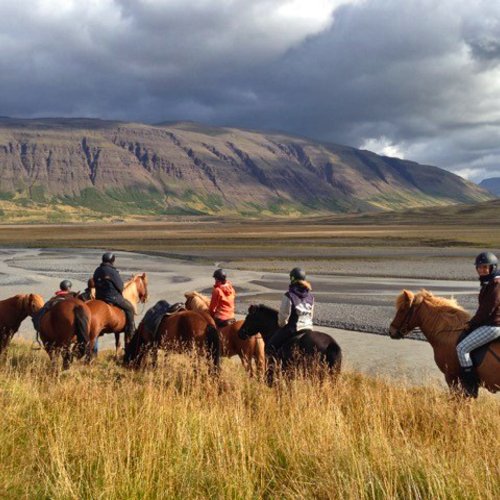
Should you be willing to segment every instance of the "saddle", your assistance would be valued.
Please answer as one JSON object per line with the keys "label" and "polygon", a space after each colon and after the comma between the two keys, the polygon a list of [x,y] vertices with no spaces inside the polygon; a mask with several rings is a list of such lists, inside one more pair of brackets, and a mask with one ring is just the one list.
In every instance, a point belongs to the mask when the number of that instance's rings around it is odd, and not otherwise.
{"label": "saddle", "polygon": [[[500,337],[499,339],[495,339],[474,350],[470,353],[474,368],[475,367],[479,367],[483,361],[485,356],[489,349],[491,345],[496,342],[500,342]],[[472,331],[464,330],[459,336],[456,345],[457,345],[468,336]],[[500,360],[493,351],[491,351],[495,357],[500,363]]]}
{"label": "saddle", "polygon": [[34,327],[36,332],[40,332],[40,325],[42,317],[58,303],[63,302],[69,298],[74,298],[74,295],[64,296],[54,297],[47,301],[43,306],[37,313],[33,315],[32,319]]}
{"label": "saddle", "polygon": [[185,310],[185,306],[182,302],[171,304],[164,300],[160,300],[146,312],[146,313],[140,324],[153,335],[153,338],[156,338],[158,329],[161,322],[165,316],[170,316],[182,310]]}
{"label": "saddle", "polygon": [[292,343],[297,343],[306,335],[312,332],[312,330],[303,330],[301,331],[296,333],[290,336],[281,346],[278,350],[279,353],[283,352],[291,347]]}

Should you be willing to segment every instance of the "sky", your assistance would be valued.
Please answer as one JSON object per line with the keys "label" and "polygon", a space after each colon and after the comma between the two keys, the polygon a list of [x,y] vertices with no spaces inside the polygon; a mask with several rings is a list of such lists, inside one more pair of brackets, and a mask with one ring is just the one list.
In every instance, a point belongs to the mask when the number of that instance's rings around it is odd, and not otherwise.
{"label": "sky", "polygon": [[209,124],[279,131],[356,147],[444,168],[475,181],[500,175],[500,1],[487,0],[255,0],[0,0],[0,115],[25,118],[53,116],[102,118],[153,123],[176,120],[190,120]]}

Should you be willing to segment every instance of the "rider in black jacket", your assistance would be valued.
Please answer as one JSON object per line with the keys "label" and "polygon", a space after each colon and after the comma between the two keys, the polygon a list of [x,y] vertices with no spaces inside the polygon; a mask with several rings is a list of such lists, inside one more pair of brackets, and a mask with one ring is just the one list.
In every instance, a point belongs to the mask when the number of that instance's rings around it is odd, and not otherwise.
{"label": "rider in black jacket", "polygon": [[124,286],[123,282],[118,271],[114,266],[115,257],[113,253],[107,252],[102,257],[102,263],[95,271],[93,277],[95,285],[96,299],[101,300],[109,304],[115,305],[123,310],[126,316],[126,322],[125,333],[126,337],[131,338],[135,328],[134,321],[134,317],[135,311],[133,305],[122,296]]}

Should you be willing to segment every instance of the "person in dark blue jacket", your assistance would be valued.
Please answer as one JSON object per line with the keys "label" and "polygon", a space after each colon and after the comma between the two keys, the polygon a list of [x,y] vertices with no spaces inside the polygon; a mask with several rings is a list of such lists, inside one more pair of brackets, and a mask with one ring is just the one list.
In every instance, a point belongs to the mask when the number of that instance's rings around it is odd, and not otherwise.
{"label": "person in dark blue jacket", "polygon": [[95,291],[96,299],[101,300],[109,304],[114,305],[120,308],[125,312],[126,318],[126,323],[125,332],[126,338],[131,338],[135,329],[134,320],[135,311],[133,305],[123,297],[124,284],[118,271],[114,266],[115,256],[112,252],[106,252],[102,257],[102,262],[99,267],[95,270],[93,277],[95,285]]}

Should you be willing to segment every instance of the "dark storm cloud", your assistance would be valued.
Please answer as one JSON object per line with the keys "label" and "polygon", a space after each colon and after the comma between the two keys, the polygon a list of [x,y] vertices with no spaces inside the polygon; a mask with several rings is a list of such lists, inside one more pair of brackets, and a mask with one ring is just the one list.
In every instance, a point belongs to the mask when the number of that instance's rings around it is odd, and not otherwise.
{"label": "dark storm cloud", "polygon": [[500,5],[492,1],[444,0],[440,2],[425,0],[312,0],[308,3],[302,0],[191,0],[107,0],[84,2],[56,0],[0,0],[0,11],[5,21],[0,29],[0,114],[15,116],[94,116],[155,122],[166,120],[184,119],[265,129],[274,129],[367,148],[445,167],[475,179],[500,173]]}

